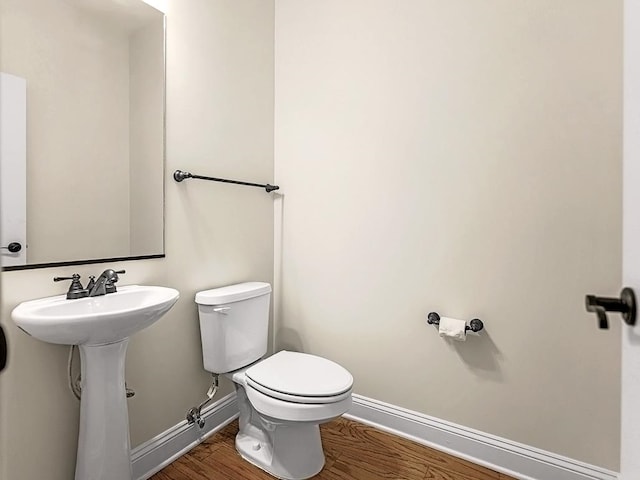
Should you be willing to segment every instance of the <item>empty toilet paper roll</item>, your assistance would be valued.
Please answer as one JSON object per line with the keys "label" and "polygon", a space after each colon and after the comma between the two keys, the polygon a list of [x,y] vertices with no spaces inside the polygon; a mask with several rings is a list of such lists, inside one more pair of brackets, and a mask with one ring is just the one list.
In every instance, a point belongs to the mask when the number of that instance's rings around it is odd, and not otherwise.
{"label": "empty toilet paper roll", "polygon": [[451,338],[458,341],[466,341],[466,323],[464,320],[456,319],[445,317],[440,317],[439,328],[439,336],[444,337]]}

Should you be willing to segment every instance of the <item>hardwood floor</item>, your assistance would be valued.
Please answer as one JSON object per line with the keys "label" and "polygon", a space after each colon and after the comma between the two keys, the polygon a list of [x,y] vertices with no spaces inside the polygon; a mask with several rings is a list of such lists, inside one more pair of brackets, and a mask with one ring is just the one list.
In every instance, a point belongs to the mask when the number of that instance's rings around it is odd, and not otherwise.
{"label": "hardwood floor", "polygon": [[[320,426],[326,459],[325,468],[313,479],[322,480],[516,480],[510,477],[418,444],[381,431],[368,426],[341,418]],[[274,480],[271,476],[244,460],[235,452],[234,439],[239,427],[236,420],[195,448],[153,476],[150,480]]]}

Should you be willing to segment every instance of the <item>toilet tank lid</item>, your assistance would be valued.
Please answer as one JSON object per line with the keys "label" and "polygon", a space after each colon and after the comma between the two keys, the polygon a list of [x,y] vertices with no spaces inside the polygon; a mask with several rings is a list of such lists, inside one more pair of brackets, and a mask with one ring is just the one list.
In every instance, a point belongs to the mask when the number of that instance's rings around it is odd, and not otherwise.
{"label": "toilet tank lid", "polygon": [[260,282],[246,282],[238,284],[197,292],[195,298],[195,302],[200,305],[218,305],[235,302],[252,298],[272,292],[270,283]]}

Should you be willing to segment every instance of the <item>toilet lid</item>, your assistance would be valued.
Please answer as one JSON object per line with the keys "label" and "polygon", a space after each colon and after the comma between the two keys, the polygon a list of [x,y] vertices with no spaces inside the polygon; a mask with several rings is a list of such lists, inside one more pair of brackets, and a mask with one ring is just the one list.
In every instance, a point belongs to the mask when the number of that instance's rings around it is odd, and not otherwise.
{"label": "toilet lid", "polygon": [[281,351],[261,361],[247,369],[245,373],[248,385],[270,396],[284,400],[302,403],[329,403],[341,400],[350,394],[354,379],[348,371],[336,363],[321,357],[297,352]]}

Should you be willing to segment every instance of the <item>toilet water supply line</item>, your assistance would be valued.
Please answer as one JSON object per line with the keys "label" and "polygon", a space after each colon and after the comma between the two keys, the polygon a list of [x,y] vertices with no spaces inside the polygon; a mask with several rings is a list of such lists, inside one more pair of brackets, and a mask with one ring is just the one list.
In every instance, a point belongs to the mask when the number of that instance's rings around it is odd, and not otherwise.
{"label": "toilet water supply line", "polygon": [[213,380],[211,385],[208,390],[206,394],[208,398],[206,399],[196,407],[192,407],[188,412],[186,416],[186,420],[188,421],[188,424],[192,424],[197,423],[199,428],[203,428],[205,424],[205,419],[201,417],[201,412],[202,408],[212,400],[216,393],[218,389],[219,383],[219,374],[212,373]]}
{"label": "toilet water supply line", "polygon": [[[71,391],[76,398],[76,399],[81,400],[81,374],[78,374],[74,381],[72,373],[73,369],[73,365],[74,351],[77,347],[76,345],[72,345],[69,350],[68,363],[68,385]],[[126,398],[130,398],[135,395],[135,391],[127,386],[125,382]]]}

